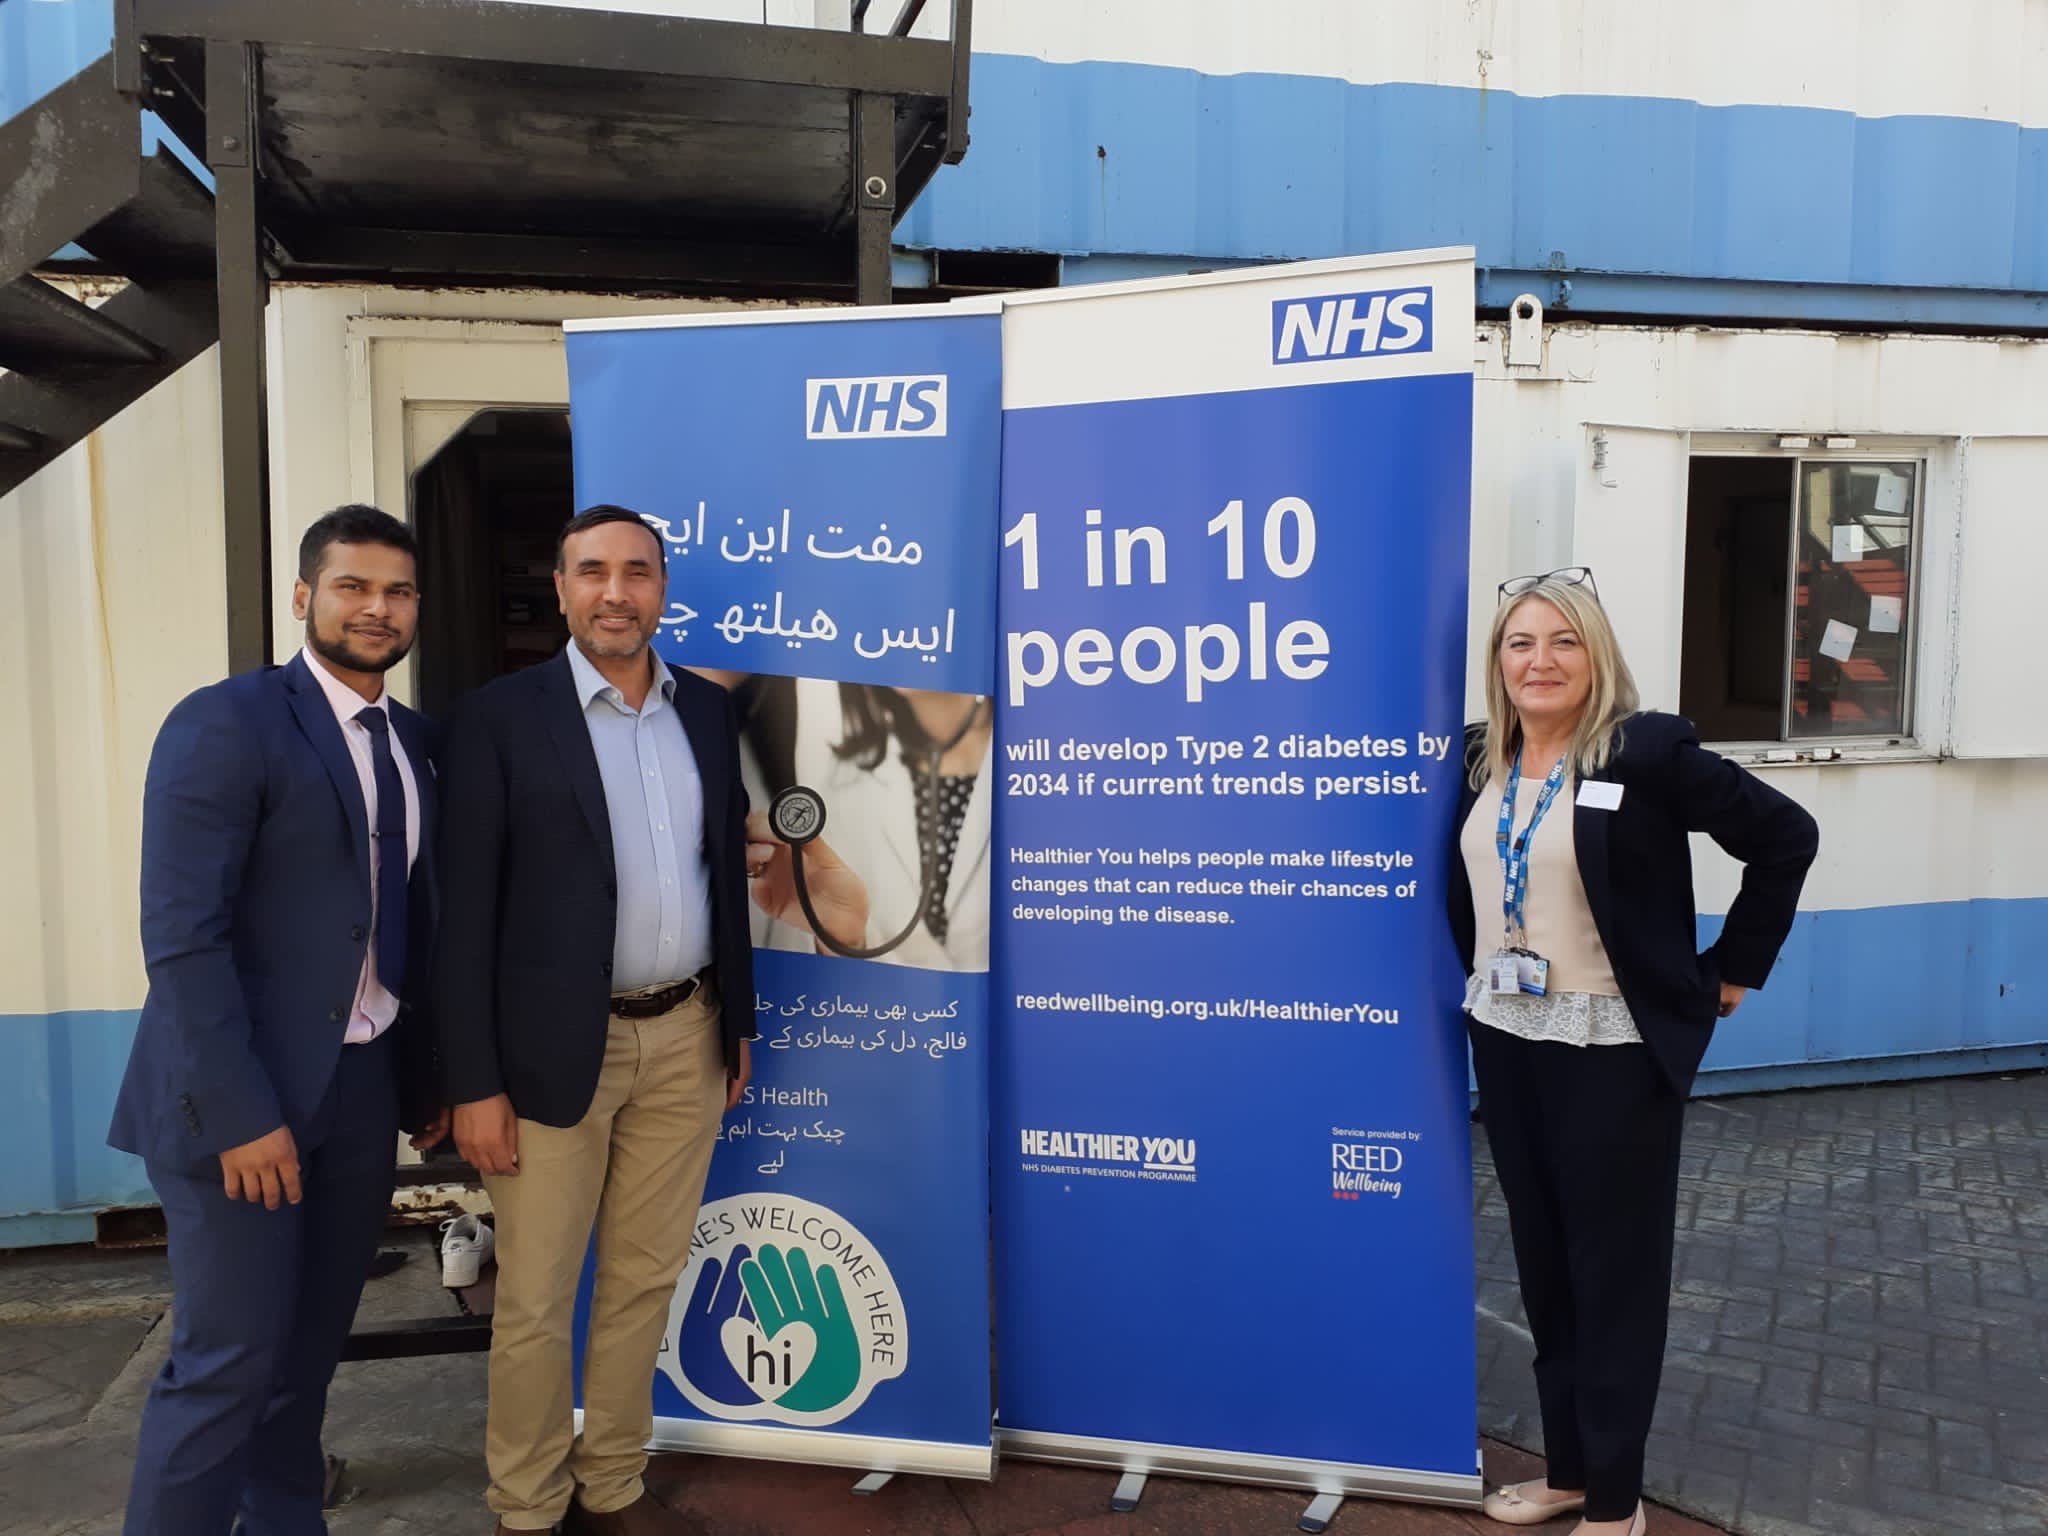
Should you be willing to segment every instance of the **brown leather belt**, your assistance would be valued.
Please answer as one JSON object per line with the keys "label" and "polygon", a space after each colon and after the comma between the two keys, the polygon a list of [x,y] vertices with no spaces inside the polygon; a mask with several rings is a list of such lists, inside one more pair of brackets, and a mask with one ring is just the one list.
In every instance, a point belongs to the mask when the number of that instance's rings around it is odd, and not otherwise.
{"label": "brown leather belt", "polygon": [[608,1009],[613,1017],[625,1019],[640,1019],[657,1017],[682,1006],[710,984],[712,970],[708,967],[691,977],[655,991],[612,995]]}

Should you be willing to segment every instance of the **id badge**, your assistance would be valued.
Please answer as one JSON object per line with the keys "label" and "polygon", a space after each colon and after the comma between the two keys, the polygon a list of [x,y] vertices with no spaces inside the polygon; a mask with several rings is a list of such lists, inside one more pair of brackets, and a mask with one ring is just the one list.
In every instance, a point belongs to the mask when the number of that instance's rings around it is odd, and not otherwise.
{"label": "id badge", "polygon": [[1538,997],[1545,996],[1547,991],[1548,960],[1527,951],[1519,951],[1512,957],[1515,965],[1517,985],[1521,993]]}
{"label": "id badge", "polygon": [[1494,996],[1518,995],[1521,990],[1518,959],[1512,952],[1502,951],[1492,956],[1488,963],[1488,992]]}

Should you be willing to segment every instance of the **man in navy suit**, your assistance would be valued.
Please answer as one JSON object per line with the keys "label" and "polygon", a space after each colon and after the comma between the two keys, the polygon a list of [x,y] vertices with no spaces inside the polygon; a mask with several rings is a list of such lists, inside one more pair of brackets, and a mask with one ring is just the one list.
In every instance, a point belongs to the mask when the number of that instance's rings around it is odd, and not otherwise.
{"label": "man in navy suit", "polygon": [[140,931],[150,986],[108,1139],[143,1158],[165,1214],[173,1282],[171,1354],[146,1403],[126,1519],[126,1536],[312,1536],[324,1532],[321,1430],[326,1394],[388,1211],[401,1124],[423,1148],[445,1135],[431,1031],[407,1009],[425,973],[433,918],[434,779],[427,721],[387,696],[382,678],[411,648],[419,603],[413,538],[405,525],[369,506],[343,506],[316,521],[302,540],[292,614],[305,622],[305,648],[287,664],[242,674],[194,692],[173,709],[155,740],[144,793]]}

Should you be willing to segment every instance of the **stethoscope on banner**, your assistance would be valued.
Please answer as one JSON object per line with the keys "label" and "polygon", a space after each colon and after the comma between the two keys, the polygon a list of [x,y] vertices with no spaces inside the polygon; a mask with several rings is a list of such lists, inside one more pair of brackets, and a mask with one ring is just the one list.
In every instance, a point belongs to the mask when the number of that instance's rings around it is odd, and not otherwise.
{"label": "stethoscope on banner", "polygon": [[814,936],[830,950],[843,957],[857,959],[877,958],[893,951],[909,939],[932,905],[937,877],[938,846],[939,766],[944,756],[965,739],[989,700],[977,695],[950,737],[927,748],[919,772],[926,787],[918,808],[919,873],[920,889],[916,907],[901,932],[873,947],[850,946],[832,935],[819,919],[808,890],[802,853],[803,846],[820,836],[828,819],[823,795],[800,783],[781,790],[770,803],[768,818],[771,831],[792,849],[792,870],[798,901]]}

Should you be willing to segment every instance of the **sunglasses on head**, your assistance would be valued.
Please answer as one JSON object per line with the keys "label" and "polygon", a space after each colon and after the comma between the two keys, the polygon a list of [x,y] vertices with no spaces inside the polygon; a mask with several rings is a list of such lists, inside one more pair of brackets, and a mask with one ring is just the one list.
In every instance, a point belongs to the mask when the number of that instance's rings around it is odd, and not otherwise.
{"label": "sunglasses on head", "polygon": [[1592,569],[1587,566],[1571,566],[1539,574],[1519,576],[1500,583],[1497,596],[1502,601],[1524,594],[1546,582],[1570,586],[1585,585],[1597,600],[1599,596]]}

